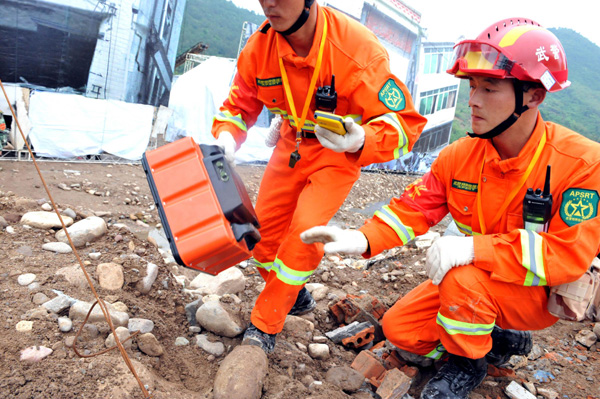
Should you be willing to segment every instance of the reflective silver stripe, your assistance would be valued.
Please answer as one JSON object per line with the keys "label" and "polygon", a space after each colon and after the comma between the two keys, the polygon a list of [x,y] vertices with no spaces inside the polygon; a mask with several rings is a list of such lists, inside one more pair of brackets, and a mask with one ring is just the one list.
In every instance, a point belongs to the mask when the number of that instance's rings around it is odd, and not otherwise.
{"label": "reflective silver stripe", "polygon": [[529,230],[519,229],[520,235],[522,251],[522,264],[527,270],[526,276],[524,282],[524,286],[546,286],[547,282],[545,277],[545,273],[543,257],[543,237],[537,233]]}

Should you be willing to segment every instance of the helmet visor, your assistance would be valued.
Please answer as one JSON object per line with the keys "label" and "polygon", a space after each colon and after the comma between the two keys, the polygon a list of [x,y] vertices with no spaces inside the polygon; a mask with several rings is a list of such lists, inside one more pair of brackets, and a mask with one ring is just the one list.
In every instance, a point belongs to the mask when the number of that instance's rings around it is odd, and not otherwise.
{"label": "helmet visor", "polygon": [[466,75],[480,75],[489,76],[495,78],[505,78],[511,71],[513,64],[501,51],[492,45],[475,41],[462,41],[455,46],[452,60],[450,64],[451,68],[446,71],[458,77],[463,77]]}

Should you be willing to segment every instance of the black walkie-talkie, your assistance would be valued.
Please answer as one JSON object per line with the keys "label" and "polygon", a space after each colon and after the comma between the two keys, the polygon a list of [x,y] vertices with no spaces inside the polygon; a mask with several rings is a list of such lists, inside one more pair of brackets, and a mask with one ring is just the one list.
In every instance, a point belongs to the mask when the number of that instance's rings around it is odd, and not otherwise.
{"label": "black walkie-talkie", "polygon": [[335,77],[336,76],[332,75],[331,84],[327,86],[318,87],[315,95],[316,99],[316,109],[319,110],[334,113],[337,106],[337,94],[335,88]]}
{"label": "black walkie-talkie", "polygon": [[547,164],[545,183],[543,192],[539,188],[534,191],[533,188],[528,188],[523,203],[523,219],[525,229],[539,233],[548,231],[553,201],[550,191],[550,178],[551,166]]}

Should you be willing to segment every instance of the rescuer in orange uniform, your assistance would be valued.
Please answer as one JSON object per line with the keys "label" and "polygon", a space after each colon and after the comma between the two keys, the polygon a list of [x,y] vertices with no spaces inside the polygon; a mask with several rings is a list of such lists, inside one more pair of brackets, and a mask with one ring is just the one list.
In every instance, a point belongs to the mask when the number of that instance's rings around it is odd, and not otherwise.
{"label": "rescuer in orange uniform", "polygon": [[[261,240],[252,252],[266,285],[257,300],[251,315],[251,324],[245,333],[243,343],[261,346],[268,354],[274,350],[275,335],[282,330],[286,315],[306,313],[317,306],[304,286],[318,265],[323,255],[323,248],[302,243],[299,236],[301,232],[311,227],[327,223],[340,207],[359,175],[361,166],[392,160],[409,152],[427,121],[415,111],[407,87],[390,71],[388,54],[372,32],[357,22],[330,8],[322,7],[312,0],[259,0],[268,20],[251,37],[238,58],[238,68],[227,99],[216,116],[212,131],[228,160],[232,163],[234,152],[245,140],[248,128],[252,126],[264,106],[283,119],[279,139],[264,173],[255,208],[260,225]],[[317,88],[329,86],[334,75],[337,99],[336,114],[344,117],[347,133],[342,136],[315,125],[313,114],[317,108],[315,93]]]}
{"label": "rescuer in orange uniform", "polygon": [[[381,209],[359,230],[344,230],[331,227],[317,227],[301,234],[304,242],[325,242],[325,252],[346,252],[370,257],[388,248],[405,244],[438,223],[449,212],[464,236],[442,236],[427,252],[426,269],[430,278],[398,301],[382,318],[383,331],[389,341],[402,350],[436,359],[448,353],[448,361],[428,383],[420,394],[423,399],[464,398],[486,377],[488,363],[500,366],[513,354],[528,354],[532,345],[530,330],[539,330],[553,325],[558,319],[548,312],[548,287],[575,281],[584,274],[600,249],[600,219],[597,215],[600,189],[600,145],[562,126],[543,120],[538,110],[547,94],[569,86],[566,56],[559,40],[550,32],[529,19],[516,18],[500,21],[486,29],[474,40],[465,40],[457,44],[449,73],[469,80],[472,133],[444,149],[427,174],[407,187],[401,197]],[[553,200],[548,208],[549,224],[524,225],[524,201],[528,188],[544,189],[547,165],[551,165],[550,190]]]}

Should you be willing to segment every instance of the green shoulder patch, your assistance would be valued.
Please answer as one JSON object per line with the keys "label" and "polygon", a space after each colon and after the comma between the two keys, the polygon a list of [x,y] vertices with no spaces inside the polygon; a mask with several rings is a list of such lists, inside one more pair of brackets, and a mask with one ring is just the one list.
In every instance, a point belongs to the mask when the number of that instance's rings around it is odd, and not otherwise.
{"label": "green shoulder patch", "polygon": [[560,210],[560,215],[562,219],[569,227],[597,216],[598,212],[599,196],[597,191],[577,188],[568,189],[563,195]]}
{"label": "green shoulder patch", "polygon": [[477,192],[478,188],[478,184],[476,183],[464,182],[465,181],[455,180],[453,178],[452,183],[452,187],[461,190],[472,192]]}
{"label": "green shoulder patch", "polygon": [[394,80],[390,78],[383,86],[380,90],[378,96],[380,101],[388,108],[393,111],[399,111],[404,109],[406,105],[406,100],[404,94]]}
{"label": "green shoulder patch", "polygon": [[271,78],[265,79],[260,79],[256,78],[257,85],[261,87],[269,87],[282,85],[282,81],[281,77],[275,77]]}

